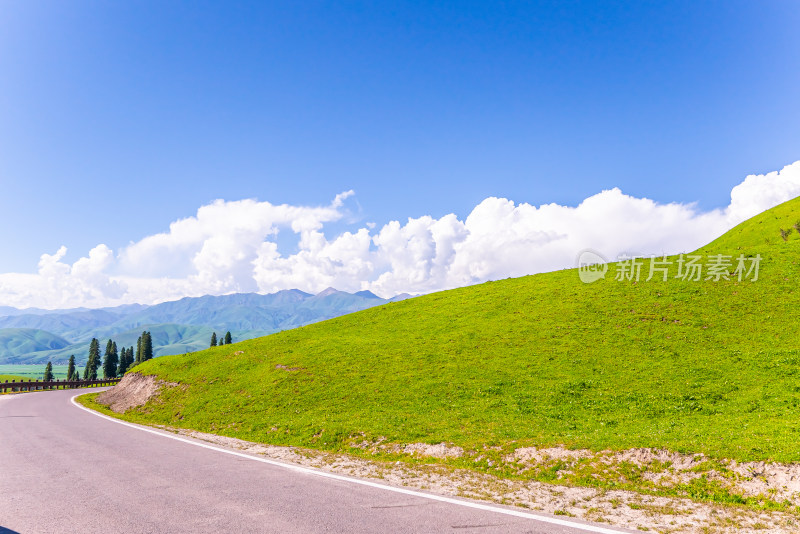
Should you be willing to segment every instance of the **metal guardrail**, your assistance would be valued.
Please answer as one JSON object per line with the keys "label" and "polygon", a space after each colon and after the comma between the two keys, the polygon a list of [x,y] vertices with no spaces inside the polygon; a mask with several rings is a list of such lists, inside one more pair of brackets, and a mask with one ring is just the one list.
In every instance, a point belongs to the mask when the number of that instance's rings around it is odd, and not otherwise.
{"label": "metal guardrail", "polygon": [[7,389],[13,392],[44,390],[77,388],[86,387],[97,387],[113,385],[120,381],[122,378],[109,378],[107,379],[83,380],[65,380],[41,381],[37,380],[33,381],[10,381],[0,382],[0,393],[5,393]]}

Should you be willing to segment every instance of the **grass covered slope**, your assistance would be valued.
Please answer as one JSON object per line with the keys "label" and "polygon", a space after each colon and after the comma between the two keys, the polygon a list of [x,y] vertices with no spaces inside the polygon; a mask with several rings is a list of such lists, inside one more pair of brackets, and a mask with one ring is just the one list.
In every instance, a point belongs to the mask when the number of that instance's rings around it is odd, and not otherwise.
{"label": "grass covered slope", "polygon": [[36,329],[22,328],[2,328],[0,331],[0,354],[4,354],[7,360],[12,361],[19,356],[38,351],[50,351],[64,348],[70,344],[68,341],[56,335],[46,331]]}
{"label": "grass covered slope", "polygon": [[187,355],[158,357],[135,369],[187,387],[166,389],[161,398],[127,415],[137,420],[209,431],[255,441],[345,450],[356,441],[451,443],[472,450],[494,445],[505,447],[560,445],[597,450],[654,447],[745,460],[800,461],[800,336],[798,324],[800,236],[796,230],[785,242],[778,233],[800,220],[800,199],[793,200],[746,222],[697,253],[762,256],[758,281],[647,281],[647,260],[639,282],[614,280],[614,265],[604,280],[583,285],[574,269],[488,283],[419,297],[265,337]]}

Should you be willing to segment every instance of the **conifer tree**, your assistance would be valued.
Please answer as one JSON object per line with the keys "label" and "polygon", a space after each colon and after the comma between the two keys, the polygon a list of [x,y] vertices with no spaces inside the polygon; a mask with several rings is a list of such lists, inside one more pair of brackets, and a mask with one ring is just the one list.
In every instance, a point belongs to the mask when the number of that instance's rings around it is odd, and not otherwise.
{"label": "conifer tree", "polygon": [[146,361],[153,358],[153,350],[151,333],[148,331],[142,333],[142,361]]}
{"label": "conifer tree", "polygon": [[91,374],[91,358],[87,358],[87,360],[84,369],[83,376],[83,380],[88,380]]}
{"label": "conifer tree", "polygon": [[228,331],[225,335],[224,341],[226,345],[228,345],[232,343],[232,336],[230,331]]}
{"label": "conifer tree", "polygon": [[67,380],[71,381],[73,380],[77,380],[77,375],[75,363],[75,358],[72,354],[69,359],[67,375]]}
{"label": "conifer tree", "polygon": [[116,343],[109,339],[107,343],[103,361],[103,378],[115,378],[117,375],[117,370],[119,359]]}
{"label": "conifer tree", "polygon": [[93,380],[97,379],[97,371],[101,364],[99,342],[96,338],[93,338],[90,344],[89,356],[83,378]]}
{"label": "conifer tree", "polygon": [[217,345],[217,337],[215,332],[213,333],[212,334],[210,343],[210,347],[216,347]]}
{"label": "conifer tree", "polygon": [[129,362],[128,357],[128,350],[126,347],[122,347],[119,358],[119,363],[117,372],[118,376],[123,376],[127,370],[131,362]]}
{"label": "conifer tree", "polygon": [[135,360],[137,364],[142,362],[142,336],[138,336],[137,343],[136,356]]}
{"label": "conifer tree", "polygon": [[53,380],[52,365],[52,363],[48,361],[48,362],[45,369],[43,377],[43,381],[48,382]]}
{"label": "conifer tree", "polygon": [[122,378],[127,367],[127,349],[123,346],[119,353],[119,359],[117,369],[117,376]]}

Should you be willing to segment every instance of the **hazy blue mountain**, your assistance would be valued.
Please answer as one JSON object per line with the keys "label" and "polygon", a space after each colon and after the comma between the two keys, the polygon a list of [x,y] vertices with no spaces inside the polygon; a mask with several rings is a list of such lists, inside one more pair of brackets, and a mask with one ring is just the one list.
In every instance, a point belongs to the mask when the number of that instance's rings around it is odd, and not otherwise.
{"label": "hazy blue mountain", "polygon": [[25,314],[33,315],[50,313],[50,310],[46,310],[35,308],[18,309],[13,307],[7,306],[0,306],[0,316],[22,315]]}
{"label": "hazy blue mountain", "polygon": [[15,315],[23,313],[22,311],[12,307],[8,306],[0,306],[0,316],[4,316]]}
{"label": "hazy blue mountain", "polygon": [[44,330],[75,341],[86,338],[91,339],[92,333],[99,328],[107,326],[121,319],[122,315],[103,310],[81,310],[65,312],[57,312],[40,315],[28,314],[0,317],[0,328],[18,328]]}
{"label": "hazy blue mountain", "polygon": [[[368,291],[363,291],[353,294],[329,288],[315,295],[296,290],[285,290],[265,295],[252,293],[186,298],[150,306],[136,304],[102,309],[45,310],[39,313],[5,307],[0,309],[0,329],[33,329],[65,342],[57,346],[25,345],[25,338],[9,339],[8,343],[16,347],[31,347],[28,351],[0,349],[0,363],[38,363],[50,360],[54,363],[66,361],[73,353],[79,362],[85,360],[91,338],[98,338],[103,348],[107,339],[113,339],[120,346],[133,346],[143,330],[151,331],[155,355],[182,353],[207,348],[212,331],[219,337],[228,331],[232,332],[235,342],[297,327],[390,302]],[[392,300],[400,300],[408,295],[400,295]]]}
{"label": "hazy blue mountain", "polygon": [[120,331],[146,324],[172,323],[194,325],[204,325],[233,330],[265,330],[274,331],[279,329],[279,323],[286,317],[290,316],[297,305],[314,296],[298,290],[286,290],[266,295],[252,293],[248,294],[236,294],[220,296],[206,296],[194,298],[185,298],[152,306],[138,312],[127,315],[111,325],[112,329]]}
{"label": "hazy blue mountain", "polygon": [[0,318],[12,316],[27,315],[35,316],[38,315],[52,315],[69,314],[77,312],[96,311],[104,311],[123,315],[149,307],[147,305],[137,304],[127,304],[114,307],[96,308],[98,309],[83,308],[55,309],[51,310],[36,308],[28,308],[20,309],[9,306],[0,306]]}
{"label": "hazy blue mountain", "polygon": [[313,296],[298,290],[286,290],[267,295],[253,294],[237,294],[221,296],[207,296],[196,298],[186,298],[176,301],[155,305],[139,312],[128,315],[102,329],[102,335],[106,337],[141,325],[169,323],[208,326],[218,331],[237,331],[242,332],[252,330],[272,332],[288,329],[364,309],[387,302],[382,299],[365,297],[330,289]]}

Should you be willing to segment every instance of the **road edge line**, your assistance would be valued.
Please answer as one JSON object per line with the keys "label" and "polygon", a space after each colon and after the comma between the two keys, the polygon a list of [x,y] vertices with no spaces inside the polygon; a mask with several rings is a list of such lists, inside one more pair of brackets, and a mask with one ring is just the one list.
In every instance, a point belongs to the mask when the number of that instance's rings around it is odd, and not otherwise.
{"label": "road edge line", "polygon": [[574,522],[553,517],[542,516],[528,512],[502,508],[492,505],[462,500],[440,495],[425,493],[415,490],[390,486],[367,480],[331,473],[314,468],[285,463],[240,452],[223,448],[170,434],[141,425],[132,423],[111,417],[86,407],[76,402],[76,397],[90,393],[86,392],[72,396],[70,400],[74,406],[91,414],[128,427],[192,445],[239,457],[312,475],[398,493],[490,512],[498,513],[601,534],[626,534],[626,531]]}

